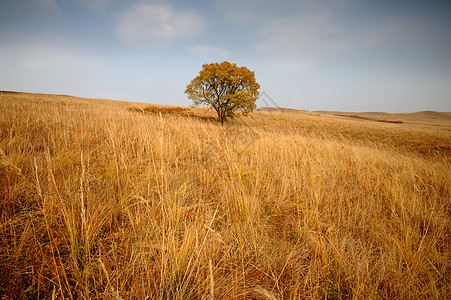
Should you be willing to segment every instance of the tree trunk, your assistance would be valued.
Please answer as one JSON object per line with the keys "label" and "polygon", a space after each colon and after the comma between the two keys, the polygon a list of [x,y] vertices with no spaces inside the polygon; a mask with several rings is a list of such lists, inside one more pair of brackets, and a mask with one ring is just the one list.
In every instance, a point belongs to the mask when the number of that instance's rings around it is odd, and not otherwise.
{"label": "tree trunk", "polygon": [[221,123],[221,125],[224,125],[224,122],[226,118],[226,113],[225,115],[224,111],[220,110],[217,110],[218,115],[218,119]]}

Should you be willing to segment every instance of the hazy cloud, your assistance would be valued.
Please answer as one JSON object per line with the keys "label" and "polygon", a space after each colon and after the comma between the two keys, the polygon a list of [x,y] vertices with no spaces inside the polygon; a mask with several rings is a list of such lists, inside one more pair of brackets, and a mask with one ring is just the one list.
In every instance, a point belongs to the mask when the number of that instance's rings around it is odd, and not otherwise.
{"label": "hazy cloud", "polygon": [[0,1],[0,15],[7,12],[10,14],[20,16],[30,16],[38,14],[39,15],[43,13],[60,13],[61,9],[58,4],[57,0],[16,0],[12,1]]}
{"label": "hazy cloud", "polygon": [[56,0],[38,0],[37,2],[47,9],[53,11],[60,12],[61,10]]}
{"label": "hazy cloud", "polygon": [[334,21],[336,11],[349,4],[360,0],[319,0],[315,1],[305,0],[285,0],[281,1],[271,0],[251,0],[247,1],[235,0],[214,0],[217,9],[221,11],[225,19],[232,24],[246,28],[252,23],[257,29],[254,33],[255,44],[251,49],[256,54],[254,58],[258,58],[277,71],[298,71],[302,70],[326,53],[332,51],[343,48],[345,42],[341,40],[339,36],[342,29]]}
{"label": "hazy cloud", "polygon": [[230,22],[243,25],[251,23],[256,21],[260,18],[263,18],[266,13],[265,13],[269,8],[273,9],[278,2],[273,0],[249,0],[245,1],[241,0],[213,0],[214,4],[217,9],[222,12],[225,19]]}
{"label": "hazy cloud", "polygon": [[96,61],[85,54],[85,46],[79,42],[65,38],[57,38],[43,37],[39,38],[27,36],[22,39],[18,38],[14,39],[10,39],[10,43],[0,51],[0,55],[6,57],[10,62],[15,64],[14,69],[21,69],[25,71],[38,71],[77,70],[90,69],[96,66]]}
{"label": "hazy cloud", "polygon": [[[80,87],[88,88],[89,84],[93,85],[98,78],[93,77],[96,72],[104,67],[103,63],[98,57],[91,55],[86,47],[83,43],[78,42],[73,38],[63,38],[44,36],[27,36],[13,37],[9,38],[8,42],[4,47],[0,47],[0,63],[7,72],[0,72],[1,89],[62,93],[78,93],[82,94]],[[101,78],[104,76],[96,76]]]}
{"label": "hazy cloud", "polygon": [[176,11],[171,6],[165,5],[142,4],[134,6],[124,13],[120,19],[117,32],[122,41],[128,45],[147,48],[157,47],[168,44],[171,41],[177,39],[186,39],[196,35],[203,31],[205,27],[199,15],[192,11]]}
{"label": "hazy cloud", "polygon": [[20,63],[20,67],[27,70],[54,70],[58,69],[62,70],[66,69],[69,70],[90,68],[95,62],[92,60],[79,55],[73,52],[49,47],[43,47],[40,49],[36,49],[36,53],[28,53],[22,59]]}
{"label": "hazy cloud", "polygon": [[196,45],[198,46],[193,46],[187,47],[187,50],[191,53],[195,54],[203,58],[212,58],[219,59],[219,60],[228,58],[231,54],[229,50],[225,48],[213,46],[211,45]]}
{"label": "hazy cloud", "polygon": [[339,26],[333,24],[331,17],[328,13],[319,13],[310,15],[296,16],[288,18],[278,18],[270,20],[264,23],[259,34],[261,40],[255,45],[255,49],[260,55],[271,57],[270,64],[277,69],[280,65],[280,70],[291,71],[301,70],[307,66],[315,59],[328,52],[338,50],[344,48],[344,42],[340,40],[339,35],[341,30]]}
{"label": "hazy cloud", "polygon": [[91,10],[96,11],[100,11],[105,10],[108,5],[113,1],[111,0],[73,0],[74,3],[80,6],[88,8]]}
{"label": "hazy cloud", "polygon": [[361,0],[286,0],[213,0],[214,4],[217,9],[221,11],[226,20],[232,23],[243,25],[255,22],[259,23],[264,22],[275,16],[283,16],[285,17],[290,14],[298,12],[302,14],[303,12],[316,13],[328,11],[339,8],[346,4],[361,1]]}

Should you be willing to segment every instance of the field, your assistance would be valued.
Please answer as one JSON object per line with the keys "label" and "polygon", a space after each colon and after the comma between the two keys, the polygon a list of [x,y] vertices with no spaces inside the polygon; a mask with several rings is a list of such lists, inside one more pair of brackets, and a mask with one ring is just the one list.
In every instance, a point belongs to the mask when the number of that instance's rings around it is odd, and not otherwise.
{"label": "field", "polygon": [[205,108],[150,106],[146,104],[51,95],[0,92],[0,299],[9,299],[317,299],[451,299],[451,113],[425,112],[410,114],[311,112],[282,109],[261,109],[246,117],[235,118],[223,126],[214,121],[214,114]]}

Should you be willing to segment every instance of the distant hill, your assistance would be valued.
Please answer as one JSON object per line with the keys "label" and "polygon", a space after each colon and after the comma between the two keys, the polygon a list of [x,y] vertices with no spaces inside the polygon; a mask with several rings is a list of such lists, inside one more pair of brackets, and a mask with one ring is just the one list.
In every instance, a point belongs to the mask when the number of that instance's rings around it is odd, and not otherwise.
{"label": "distant hill", "polygon": [[264,107],[256,109],[256,111],[265,111],[270,112],[274,111],[283,112],[292,112],[296,113],[301,112],[305,112],[305,110],[302,110],[290,108],[289,108],[271,107]]}
{"label": "distant hill", "polygon": [[[323,115],[341,118],[345,118],[363,121],[378,122],[398,124],[406,124],[424,126],[435,126],[442,127],[442,129],[451,130],[451,112],[422,111],[411,113],[398,113],[376,112],[352,112],[330,111],[309,111],[291,108],[275,107],[263,107],[255,110],[256,112],[277,113],[302,113]],[[75,97],[69,95],[35,93],[31,93],[15,91],[9,91],[1,90],[0,94],[14,94],[51,96]],[[140,105],[144,103],[136,102],[101,99],[95,99],[97,100],[121,102]],[[159,105],[158,106],[164,107],[168,105]],[[178,109],[184,106],[177,106]],[[167,106],[171,108],[176,106]]]}

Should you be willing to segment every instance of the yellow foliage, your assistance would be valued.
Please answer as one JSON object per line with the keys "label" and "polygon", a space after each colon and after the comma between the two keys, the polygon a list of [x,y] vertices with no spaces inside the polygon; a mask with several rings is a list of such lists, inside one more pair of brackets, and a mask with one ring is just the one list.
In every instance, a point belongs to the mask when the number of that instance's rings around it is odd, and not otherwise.
{"label": "yellow foliage", "polygon": [[226,61],[221,63],[204,64],[198,76],[193,79],[186,89],[185,92],[195,105],[205,105],[214,108],[218,115],[218,119],[222,124],[228,118],[233,118],[236,110],[241,110],[244,115],[253,111],[256,107],[255,102],[258,98],[260,85],[256,82],[254,73],[245,67],[239,67],[235,64]]}

